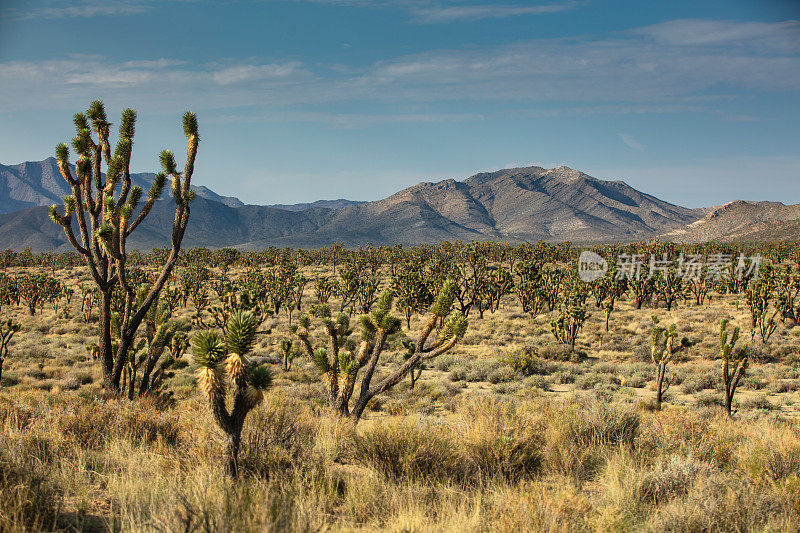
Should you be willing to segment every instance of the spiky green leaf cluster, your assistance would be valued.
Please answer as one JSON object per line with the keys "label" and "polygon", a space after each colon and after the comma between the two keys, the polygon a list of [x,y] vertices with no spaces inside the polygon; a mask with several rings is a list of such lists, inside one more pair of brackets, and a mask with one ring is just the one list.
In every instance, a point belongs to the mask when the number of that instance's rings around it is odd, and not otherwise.
{"label": "spiky green leaf cluster", "polygon": [[458,290],[458,284],[452,279],[445,280],[445,282],[437,297],[436,301],[430,309],[430,311],[439,317],[444,317],[449,313]]}
{"label": "spiky green leaf cluster", "polygon": [[64,143],[59,143],[56,147],[55,151],[57,160],[60,162],[67,162],[69,159],[69,150],[68,146]]}
{"label": "spiky green leaf cluster", "polygon": [[187,111],[183,116],[183,124],[184,132],[186,137],[199,136],[198,129],[198,122],[195,113]]}
{"label": "spiky green leaf cluster", "polygon": [[468,328],[468,321],[459,310],[457,311],[450,316],[442,330],[440,337],[445,338],[449,338],[454,337],[459,340],[463,338]]}
{"label": "spiky green leaf cluster", "polygon": [[155,174],[155,176],[148,193],[148,198],[153,199],[153,200],[158,199],[161,195],[166,183],[166,175],[163,171]]}
{"label": "spiky green leaf cluster", "polygon": [[228,352],[240,355],[245,355],[249,353],[254,345],[258,323],[257,319],[250,312],[238,310],[231,314],[227,325],[226,344]]}
{"label": "spiky green leaf cluster", "polygon": [[73,122],[76,128],[76,131],[89,130],[89,124],[86,117],[83,113],[76,113],[73,118]]}
{"label": "spiky green leaf cluster", "polygon": [[133,139],[135,132],[135,126],[137,115],[135,110],[128,108],[122,111],[122,118],[119,130],[120,137],[125,140],[130,141]]}
{"label": "spiky green leaf cluster", "polygon": [[192,343],[194,350],[194,359],[195,363],[202,367],[213,369],[224,359],[225,351],[222,341],[213,330],[205,330],[195,334]]}
{"label": "spiky green leaf cluster", "polygon": [[247,376],[247,383],[256,390],[264,391],[271,386],[273,377],[271,371],[264,365],[259,365],[249,369]]}
{"label": "spiky green leaf cluster", "polygon": [[159,160],[164,173],[171,176],[177,175],[177,168],[174,155],[171,150],[164,150],[160,153]]}
{"label": "spiky green leaf cluster", "polygon": [[348,350],[341,350],[338,355],[338,370],[341,375],[356,376],[360,367],[359,363],[354,358],[352,352]]}
{"label": "spiky green leaf cluster", "polygon": [[329,363],[327,351],[323,348],[319,348],[313,352],[313,361],[315,365],[322,374],[325,374],[331,371],[330,363]]}
{"label": "spiky green leaf cluster", "polygon": [[371,314],[371,325],[365,328],[365,333],[368,337],[372,335],[371,331],[376,329],[382,331],[388,336],[400,330],[401,324],[401,320],[390,313],[393,301],[393,294],[389,291],[384,291],[379,298],[375,308]]}
{"label": "spiky green leaf cluster", "polygon": [[304,314],[298,319],[298,323],[300,327],[308,329],[310,326],[310,320],[309,316]]}
{"label": "spiky green leaf cluster", "polygon": [[99,100],[94,100],[91,104],[89,109],[87,113],[89,118],[95,126],[103,125],[107,123],[107,118],[106,113],[103,102]]}

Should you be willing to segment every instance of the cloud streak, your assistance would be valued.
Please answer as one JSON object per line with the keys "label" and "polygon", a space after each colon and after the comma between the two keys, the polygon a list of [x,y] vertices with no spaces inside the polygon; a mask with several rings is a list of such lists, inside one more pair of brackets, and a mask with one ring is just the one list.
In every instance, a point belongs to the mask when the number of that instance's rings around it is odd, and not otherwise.
{"label": "cloud streak", "polygon": [[582,2],[570,1],[557,3],[538,5],[497,4],[435,6],[410,8],[411,22],[426,24],[431,24],[472,21],[484,19],[492,19],[545,14],[573,10],[586,4]]}
{"label": "cloud streak", "polygon": [[573,10],[588,4],[587,0],[568,0],[559,2],[541,3],[509,3],[505,4],[495,3],[472,4],[466,3],[462,0],[437,1],[431,0],[295,0],[297,1],[348,7],[354,7],[380,9],[398,9],[408,14],[408,22],[419,24],[443,24],[459,22],[470,22],[485,19],[494,19],[547,14]]}
{"label": "cloud streak", "polygon": [[123,0],[116,0],[112,2],[102,1],[59,2],[48,2],[43,5],[22,10],[14,8],[0,11],[1,16],[18,20],[31,19],[89,18],[104,16],[124,16],[142,13],[152,8],[153,4],[146,2],[134,2]]}
{"label": "cloud streak", "polygon": [[624,144],[629,147],[635,150],[639,151],[643,151],[647,148],[646,145],[639,143],[632,135],[625,133],[618,133],[618,135]]}
{"label": "cloud streak", "polygon": [[[493,105],[520,116],[600,114],[705,113],[733,120],[753,120],[745,114],[729,115],[726,109],[741,91],[790,94],[800,90],[800,48],[793,48],[799,23],[722,23],[687,20],[640,28],[605,38],[539,39],[481,49],[436,50],[379,61],[365,67],[342,69],[296,61],[265,62],[232,60],[214,63],[179,61],[168,58],[136,58],[118,63],[99,56],[82,56],[59,60],[0,63],[0,112],[24,106],[33,109],[75,108],[97,97],[131,103],[144,108],[170,109],[176,105],[210,109],[253,106],[263,110],[289,109],[297,116],[330,116],[322,121],[345,126],[389,121],[387,115],[405,115],[397,107],[415,105],[421,109],[414,118],[397,117],[396,121],[422,121],[424,117],[470,116],[484,118]],[[336,107],[376,107],[372,114],[356,119],[351,112],[337,112]],[[692,44],[686,29],[702,27],[708,34],[703,44]],[[734,50],[719,44],[732,39],[736,42]],[[457,104],[458,114],[447,109]]]}

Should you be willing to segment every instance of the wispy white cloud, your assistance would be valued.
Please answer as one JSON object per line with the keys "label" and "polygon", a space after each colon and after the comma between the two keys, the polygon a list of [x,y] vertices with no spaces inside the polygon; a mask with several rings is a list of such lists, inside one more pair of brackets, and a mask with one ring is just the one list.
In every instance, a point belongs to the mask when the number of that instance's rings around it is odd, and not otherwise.
{"label": "wispy white cloud", "polygon": [[[541,39],[479,49],[436,50],[379,61],[365,67],[308,64],[295,61],[264,62],[240,60],[212,63],[179,62],[168,58],[145,58],[119,62],[96,56],[73,57],[65,60],[0,63],[0,111],[24,106],[34,109],[73,108],[97,97],[132,102],[143,108],[171,109],[176,105],[218,109],[251,106],[267,111],[278,108],[342,127],[405,121],[482,119],[491,114],[511,113],[517,116],[543,116],[605,114],[703,113],[729,120],[752,120],[758,117],[728,111],[741,91],[770,93],[800,91],[800,48],[789,54],[795,35],[784,30],[793,23],[774,23],[738,31],[725,22],[727,35],[738,35],[735,50],[716,45],[723,37],[713,39],[713,44],[689,44],[677,37],[663,37],[664,27],[655,31],[652,26],[606,38]],[[371,114],[353,114],[348,106],[373,106]],[[772,34],[769,47],[764,47],[764,36]],[[335,112],[338,105],[348,110],[344,114]]]}
{"label": "wispy white cloud", "polygon": [[395,9],[408,13],[408,22],[420,24],[437,24],[472,21],[486,19],[538,15],[572,10],[588,4],[588,0],[566,0],[547,3],[537,2],[515,3],[488,3],[474,4],[466,3],[462,0],[295,0],[297,1],[351,7]]}
{"label": "wispy white cloud", "polygon": [[585,2],[567,1],[557,3],[534,5],[504,4],[454,5],[438,5],[423,7],[411,7],[409,10],[412,16],[410,21],[425,24],[446,23],[462,21],[473,21],[483,19],[517,17],[515,16],[537,15],[572,10],[585,5]]}
{"label": "wispy white cloud", "polygon": [[15,8],[0,10],[0,16],[12,19],[47,19],[70,18],[91,18],[101,16],[117,16],[138,14],[147,11],[154,6],[153,2],[120,0],[106,1],[87,0],[89,1],[54,1],[46,2],[37,6],[23,9]]}
{"label": "wispy white cloud", "polygon": [[729,48],[742,46],[752,49],[770,49],[795,55],[800,49],[800,21],[770,22],[743,22],[718,20],[686,19],[665,22],[637,29],[630,33],[648,37],[660,44],[674,46],[724,46]]}
{"label": "wispy white cloud", "polygon": [[618,133],[618,135],[624,144],[633,149],[640,151],[644,151],[647,147],[646,145],[642,144],[635,139],[631,134],[625,133]]}

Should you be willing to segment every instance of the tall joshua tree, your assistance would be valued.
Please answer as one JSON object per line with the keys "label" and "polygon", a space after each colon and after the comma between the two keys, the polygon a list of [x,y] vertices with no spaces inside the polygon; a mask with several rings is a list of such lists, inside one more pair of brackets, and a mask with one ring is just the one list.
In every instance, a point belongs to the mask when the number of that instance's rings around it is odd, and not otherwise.
{"label": "tall joshua tree", "polygon": [[[71,143],[77,155],[74,175],[69,162],[70,150],[64,142],[55,147],[59,170],[73,192],[64,199],[64,214],[59,213],[55,205],[50,207],[50,217],[62,226],[69,242],[84,258],[99,292],[98,345],[105,389],[118,393],[127,354],[132,346],[138,329],[163,287],[176,263],[189,218],[190,206],[194,194],[190,187],[199,140],[197,119],[194,113],[188,112],[183,115],[183,128],[188,141],[187,158],[183,172],[179,172],[173,153],[167,149],[160,153],[161,172],[156,174],[144,204],[140,206],[143,190],[131,184],[130,169],[136,118],[135,110],[126,109],[122,112],[118,141],[112,155],[109,123],[102,101],[94,101],[86,113],[77,113],[74,118],[77,134]],[[148,215],[161,194],[168,178],[171,182],[175,208],[170,251],[147,295],[136,306],[137,288],[126,275],[127,252],[126,247],[127,239]],[[117,285],[124,290],[119,342],[112,346],[111,310],[112,294]]]}

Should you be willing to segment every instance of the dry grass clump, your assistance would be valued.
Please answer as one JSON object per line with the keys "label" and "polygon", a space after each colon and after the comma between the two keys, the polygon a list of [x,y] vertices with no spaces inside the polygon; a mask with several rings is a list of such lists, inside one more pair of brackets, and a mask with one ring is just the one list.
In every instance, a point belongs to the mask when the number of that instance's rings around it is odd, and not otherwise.
{"label": "dry grass clump", "polygon": [[37,458],[37,454],[32,452],[33,443],[10,442],[3,440],[0,446],[0,531],[17,532],[50,529],[55,525],[61,505],[61,495],[51,479],[50,472]]}

